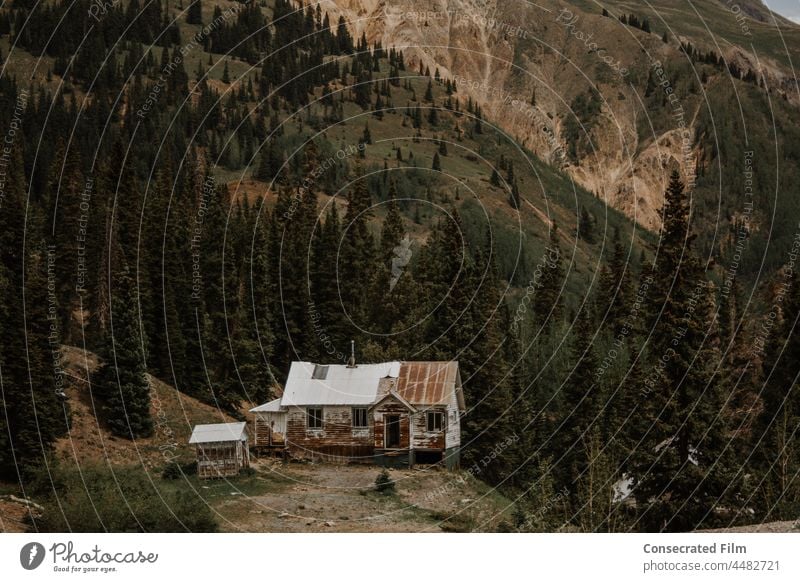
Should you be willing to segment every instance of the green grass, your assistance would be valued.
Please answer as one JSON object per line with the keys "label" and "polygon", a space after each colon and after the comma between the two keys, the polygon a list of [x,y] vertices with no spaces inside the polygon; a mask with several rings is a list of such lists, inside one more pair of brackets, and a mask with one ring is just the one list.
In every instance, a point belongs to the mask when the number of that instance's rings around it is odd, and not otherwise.
{"label": "green grass", "polygon": [[[750,51],[755,49],[760,59],[768,57],[788,67],[789,59],[784,41],[788,47],[797,47],[800,43],[800,27],[787,24],[784,19],[779,17],[780,35],[771,21],[763,23],[748,17],[745,22],[747,29],[743,29],[735,14],[723,3],[717,0],[664,0],[648,5],[630,0],[609,0],[602,3],[613,15],[632,14],[649,19],[653,33],[660,36],[669,28],[673,43],[676,34],[690,38],[692,43],[706,50],[712,49],[719,53],[728,49],[732,43]],[[602,9],[599,3],[589,0],[576,0],[574,4],[591,13],[600,14]],[[798,56],[795,50],[792,56],[796,62]]]}

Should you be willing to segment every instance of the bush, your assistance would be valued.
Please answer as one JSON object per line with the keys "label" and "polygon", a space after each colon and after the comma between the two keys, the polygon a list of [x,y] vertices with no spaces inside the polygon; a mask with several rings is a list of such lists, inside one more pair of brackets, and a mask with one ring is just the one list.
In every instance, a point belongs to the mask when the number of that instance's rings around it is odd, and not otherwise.
{"label": "bush", "polygon": [[181,467],[177,463],[171,463],[163,469],[161,477],[165,480],[176,480],[182,477]]}
{"label": "bush", "polygon": [[378,475],[375,480],[375,487],[376,491],[386,494],[390,494],[395,492],[395,483],[392,479],[387,469],[384,468]]}
{"label": "bush", "polygon": [[197,465],[195,461],[181,465],[172,462],[163,469],[161,477],[165,480],[176,480],[188,476],[195,475],[197,472]]}
{"label": "bush", "polygon": [[[165,482],[154,481],[139,467],[114,468],[113,472],[104,466],[83,468],[82,475],[75,469],[58,468],[54,472],[53,489],[43,503],[44,509],[42,516],[33,519],[36,531],[47,532],[217,532],[217,525],[207,504],[194,493],[181,488],[182,482]],[[173,464],[176,469],[180,472],[180,466]],[[175,470],[168,467],[170,474]]]}

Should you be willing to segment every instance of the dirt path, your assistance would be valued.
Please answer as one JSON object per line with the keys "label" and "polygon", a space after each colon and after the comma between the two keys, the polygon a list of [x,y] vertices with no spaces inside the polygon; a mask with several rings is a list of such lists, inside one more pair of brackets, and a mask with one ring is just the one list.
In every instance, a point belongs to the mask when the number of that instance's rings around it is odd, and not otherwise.
{"label": "dirt path", "polygon": [[508,502],[484,485],[460,472],[455,473],[437,469],[391,470],[390,475],[396,482],[396,494],[385,495],[374,491],[373,486],[380,469],[373,466],[342,466],[322,464],[285,464],[269,460],[257,461],[256,468],[270,484],[268,492],[229,497],[215,504],[223,529],[229,531],[292,532],[334,531],[339,532],[416,532],[469,531],[489,520],[482,528],[492,532],[504,517],[491,518],[501,513]]}

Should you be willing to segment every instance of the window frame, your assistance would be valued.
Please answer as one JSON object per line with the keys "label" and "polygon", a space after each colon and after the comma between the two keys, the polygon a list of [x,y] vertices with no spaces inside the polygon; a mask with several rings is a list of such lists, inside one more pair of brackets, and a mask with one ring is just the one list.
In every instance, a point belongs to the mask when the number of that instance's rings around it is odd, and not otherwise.
{"label": "window frame", "polygon": [[[443,411],[435,410],[430,410],[426,412],[426,432],[431,433],[437,433],[445,431],[445,416]],[[437,423],[431,420],[437,418],[437,416],[439,420],[438,424],[438,428],[436,427]]]}
{"label": "window frame", "polygon": [[[319,431],[323,430],[324,424],[324,407],[306,407],[306,429],[312,431]],[[312,425],[312,418],[315,421]],[[316,425],[318,421],[319,426]],[[318,415],[315,413],[318,412]]]}
{"label": "window frame", "polygon": [[[352,429],[358,430],[369,429],[368,407],[352,407],[351,412],[351,421]],[[363,414],[363,424],[356,424],[357,415],[360,415]]]}

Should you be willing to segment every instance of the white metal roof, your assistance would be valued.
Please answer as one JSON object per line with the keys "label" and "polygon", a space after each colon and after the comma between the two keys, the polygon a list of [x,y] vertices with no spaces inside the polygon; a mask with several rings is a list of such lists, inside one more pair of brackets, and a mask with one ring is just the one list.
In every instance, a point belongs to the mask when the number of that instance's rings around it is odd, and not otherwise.
{"label": "white metal roof", "polygon": [[[317,405],[370,405],[376,400],[380,378],[397,377],[400,371],[400,361],[376,364],[364,364],[351,368],[344,365],[329,365],[326,370],[309,362],[292,362],[281,402],[282,407]],[[321,377],[325,379],[315,379],[314,376]]]}
{"label": "white metal roof", "polygon": [[225,423],[196,425],[188,443],[193,444],[200,443],[219,442],[245,440],[247,423],[245,422],[239,422],[235,423]]}
{"label": "white metal roof", "polygon": [[281,405],[281,398],[278,398],[269,402],[258,406],[254,408],[250,409],[250,412],[280,412],[284,410]]}

